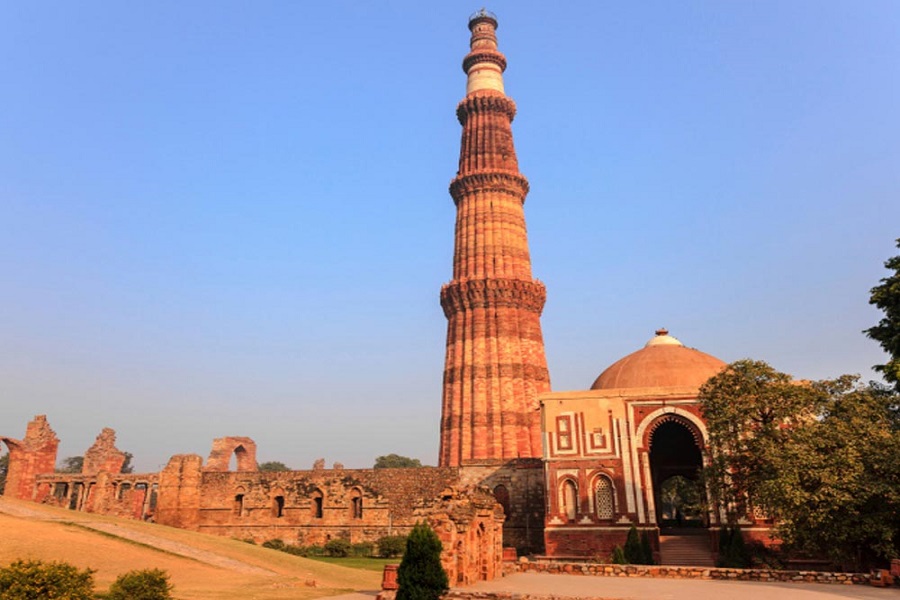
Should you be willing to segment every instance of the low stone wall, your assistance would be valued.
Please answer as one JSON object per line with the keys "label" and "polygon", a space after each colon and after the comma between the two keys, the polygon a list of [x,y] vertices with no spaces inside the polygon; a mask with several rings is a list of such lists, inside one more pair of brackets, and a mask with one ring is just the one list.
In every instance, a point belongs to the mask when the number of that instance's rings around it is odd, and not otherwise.
{"label": "low stone wall", "polygon": [[522,573],[526,572],[556,574],[616,577],[635,577],[718,580],[838,584],[869,584],[870,574],[788,570],[748,569],[700,567],[621,565],[586,563],[546,562],[523,562],[506,564],[507,573]]}

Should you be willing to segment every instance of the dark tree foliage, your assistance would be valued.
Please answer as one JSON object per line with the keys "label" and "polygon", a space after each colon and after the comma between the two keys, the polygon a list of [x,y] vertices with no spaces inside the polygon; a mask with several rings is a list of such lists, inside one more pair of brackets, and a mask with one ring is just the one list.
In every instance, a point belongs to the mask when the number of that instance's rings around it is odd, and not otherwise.
{"label": "dark tree foliage", "polygon": [[273,472],[288,471],[291,469],[283,463],[278,461],[269,461],[258,464],[258,470],[262,472]]}
{"label": "dark tree foliage", "polygon": [[81,473],[83,468],[84,458],[83,456],[72,456],[64,459],[61,466],[57,470],[58,473],[75,474]]}
{"label": "dark tree foliage", "polygon": [[145,570],[134,570],[119,576],[110,588],[109,593],[105,596],[106,600],[173,600],[171,594],[173,587],[169,581],[169,575],[162,569],[147,569]]}
{"label": "dark tree foliage", "polygon": [[642,561],[641,559],[641,564],[652,565],[654,564],[654,559],[649,537],[647,531],[643,531],[641,534],[641,538],[640,542]]}
{"label": "dark tree foliage", "polygon": [[93,600],[93,571],[89,569],[82,571],[72,565],[61,562],[46,563],[36,560],[19,560],[0,570],[0,597],[4,600],[35,600],[46,599],[69,600]]}
{"label": "dark tree foliage", "polygon": [[124,452],[125,459],[120,470],[120,473],[127,474],[133,473],[134,468],[132,464],[133,454],[129,452]]}
{"label": "dark tree foliage", "polygon": [[800,422],[816,418],[818,394],[810,386],[794,385],[789,375],[777,371],[763,361],[745,360],[735,361],[700,387],[699,398],[709,433],[710,462],[704,470],[703,475],[713,503],[725,509],[729,523],[733,524],[749,512],[748,500],[756,501],[759,484],[773,476],[771,463],[767,458],[781,446],[793,430],[782,426],[788,422]]}
{"label": "dark tree foliage", "polygon": [[406,548],[407,536],[397,535],[392,536],[384,536],[378,539],[376,543],[379,557],[390,558],[402,556]]}
{"label": "dark tree foliage", "polygon": [[749,552],[744,542],[743,535],[738,527],[721,527],[719,534],[719,554],[716,566],[727,568],[749,568],[751,565],[751,560]]}
{"label": "dark tree foliage", "polygon": [[438,600],[449,588],[448,577],[441,563],[442,544],[433,530],[424,521],[415,525],[407,539],[406,550],[398,570],[398,588],[396,600]]}
{"label": "dark tree foliage", "polygon": [[4,493],[9,464],[9,454],[7,453],[0,457],[0,496]]}
{"label": "dark tree foliage", "polygon": [[[869,303],[876,306],[884,312],[884,316],[878,324],[864,331],[868,337],[878,342],[890,357],[886,364],[875,366],[876,371],[882,373],[886,381],[894,384],[896,391],[900,392],[900,254],[887,260],[883,266],[894,273],[889,276],[881,279],[881,284],[872,289]],[[900,238],[896,244],[900,249]]]}
{"label": "dark tree foliage", "polygon": [[391,454],[377,457],[375,461],[374,468],[419,468],[423,466],[418,458],[416,459],[395,454]]}
{"label": "dark tree foliage", "polygon": [[[758,361],[737,361],[702,386],[700,398],[709,433],[710,462],[703,475],[713,500],[726,510],[731,524],[754,508],[775,519],[776,530],[786,549],[829,558],[851,569],[865,569],[897,556],[900,544],[900,428],[897,393],[877,384],[861,385],[857,376],[842,376],[834,380],[814,382],[791,382],[789,377]],[[744,540],[728,539],[736,545]]]}
{"label": "dark tree foliage", "polygon": [[624,553],[626,561],[630,564],[643,564],[643,556],[641,548],[639,534],[635,525],[632,525],[628,532],[624,548]]}
{"label": "dark tree foliage", "polygon": [[628,564],[625,554],[621,546],[616,545],[613,550],[610,563],[620,565]]}

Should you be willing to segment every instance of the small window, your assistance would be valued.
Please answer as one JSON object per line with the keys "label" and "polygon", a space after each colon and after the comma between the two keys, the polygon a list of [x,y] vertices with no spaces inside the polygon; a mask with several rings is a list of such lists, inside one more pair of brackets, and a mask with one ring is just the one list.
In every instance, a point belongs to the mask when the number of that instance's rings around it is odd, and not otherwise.
{"label": "small window", "polygon": [[508,518],[510,514],[510,497],[508,489],[507,487],[501,484],[496,486],[493,491],[493,494],[496,500],[502,507],[504,511],[504,515]]}
{"label": "small window", "polygon": [[283,517],[284,513],[284,496],[275,496],[273,500],[272,513],[274,517],[279,518]]}
{"label": "small window", "polygon": [[243,516],[243,512],[244,494],[237,494],[234,499],[233,512],[234,515],[239,517]]}
{"label": "small window", "polygon": [[313,517],[319,519],[323,517],[324,496],[321,491],[316,490],[318,491],[314,492],[313,499],[312,507]]}
{"label": "small window", "polygon": [[352,518],[357,519],[362,519],[362,497],[353,497],[352,500],[352,504],[351,508],[352,512]]}

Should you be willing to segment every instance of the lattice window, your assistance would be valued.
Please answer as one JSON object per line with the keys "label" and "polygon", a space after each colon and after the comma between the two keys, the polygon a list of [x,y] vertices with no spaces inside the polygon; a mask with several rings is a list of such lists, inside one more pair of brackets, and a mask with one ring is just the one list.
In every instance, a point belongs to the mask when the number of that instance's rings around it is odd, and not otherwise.
{"label": "lattice window", "polygon": [[613,519],[615,511],[614,498],[613,494],[614,492],[611,481],[606,477],[601,476],[597,480],[595,491],[596,512],[599,519]]}

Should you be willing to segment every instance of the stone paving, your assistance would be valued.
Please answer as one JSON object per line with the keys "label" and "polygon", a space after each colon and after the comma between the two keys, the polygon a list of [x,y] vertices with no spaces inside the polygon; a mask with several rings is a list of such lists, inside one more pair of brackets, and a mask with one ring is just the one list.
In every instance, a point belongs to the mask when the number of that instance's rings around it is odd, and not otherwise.
{"label": "stone paving", "polygon": [[900,588],[886,589],[863,585],[854,585],[713,581],[709,580],[690,580],[578,576],[522,573],[491,581],[483,582],[458,590],[464,592],[501,592],[561,598],[588,598],[646,600],[756,600],[772,598],[788,598],[792,600],[831,600],[842,599],[885,600],[900,600]]}

